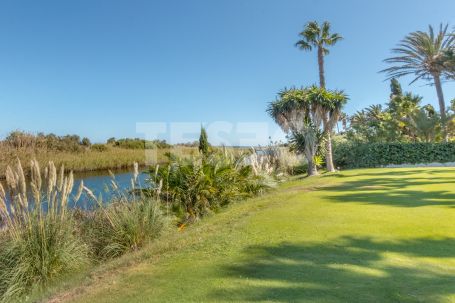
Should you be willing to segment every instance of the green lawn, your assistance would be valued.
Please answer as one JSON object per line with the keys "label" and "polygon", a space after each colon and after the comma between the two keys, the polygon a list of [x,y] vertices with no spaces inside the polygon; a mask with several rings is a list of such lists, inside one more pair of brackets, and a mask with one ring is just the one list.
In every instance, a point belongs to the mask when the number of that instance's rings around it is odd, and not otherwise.
{"label": "green lawn", "polygon": [[455,302],[455,168],[381,169],[353,170],[331,175],[293,181],[285,184],[271,194],[236,205],[191,227],[170,239],[164,239],[154,245],[136,262],[103,273],[99,279],[94,277],[82,287],[66,293],[59,298],[79,302],[314,302]]}

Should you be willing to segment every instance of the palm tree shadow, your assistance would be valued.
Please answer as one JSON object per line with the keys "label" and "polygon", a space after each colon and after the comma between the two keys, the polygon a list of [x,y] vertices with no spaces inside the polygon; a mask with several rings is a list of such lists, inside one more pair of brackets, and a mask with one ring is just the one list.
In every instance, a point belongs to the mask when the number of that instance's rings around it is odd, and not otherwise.
{"label": "palm tree shadow", "polygon": [[369,238],[343,237],[332,243],[304,243],[298,244],[284,243],[278,246],[252,246],[245,249],[242,263],[227,265],[220,271],[220,278],[237,279],[236,287],[212,292],[211,297],[215,300],[225,300],[258,302],[262,301],[285,302],[439,302],[447,296],[455,293],[455,269],[448,270],[423,263],[415,266],[409,266],[408,263],[391,262],[385,259],[384,253],[396,253],[406,257],[424,257],[455,258],[455,239],[420,239],[398,242],[376,242]]}
{"label": "palm tree shadow", "polygon": [[[411,174],[416,174],[416,170],[404,171],[401,170],[393,172],[371,172],[355,175],[361,179],[351,179],[347,177],[344,183],[329,187],[325,187],[324,190],[327,194],[324,198],[333,202],[371,204],[375,204],[399,207],[411,207],[432,206],[436,205],[450,207],[455,207],[455,191],[445,190],[437,190],[425,191],[424,187],[435,185],[455,184],[455,170],[449,170],[454,172],[454,178],[447,175],[448,170],[425,170],[425,173],[431,175],[428,177],[412,177]],[[345,175],[339,174],[340,177],[346,177]]]}

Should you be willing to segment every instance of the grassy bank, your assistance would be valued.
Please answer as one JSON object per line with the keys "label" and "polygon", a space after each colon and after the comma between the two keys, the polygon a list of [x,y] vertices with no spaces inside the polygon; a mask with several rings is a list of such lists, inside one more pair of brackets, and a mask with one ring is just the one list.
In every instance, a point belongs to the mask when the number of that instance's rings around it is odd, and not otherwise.
{"label": "grassy bank", "polygon": [[58,168],[63,164],[67,170],[71,170],[77,172],[125,168],[131,167],[134,162],[138,163],[142,166],[148,164],[155,164],[149,162],[154,162],[161,163],[167,161],[166,153],[171,152],[185,156],[190,155],[196,152],[196,148],[179,146],[172,148],[148,149],[130,149],[118,147],[106,146],[104,150],[87,149],[79,152],[29,148],[22,148],[18,149],[0,145],[0,178],[4,177],[4,173],[8,165],[14,165],[18,157],[23,164],[26,171],[28,171],[31,159],[36,159],[40,164],[44,165],[52,160]]}
{"label": "grassy bank", "polygon": [[455,302],[453,287],[455,280],[455,212],[453,208],[455,197],[454,182],[455,168],[433,168],[429,169],[369,169],[348,171],[333,175],[294,181],[284,184],[274,193],[233,206],[221,213],[204,220],[179,233],[161,239],[148,248],[134,254],[130,254],[94,270],[90,276],[79,277],[78,287],[70,287],[71,281],[50,302],[311,302]]}
{"label": "grassy bank", "polygon": [[[243,156],[237,157],[227,152],[207,151],[190,159],[170,157],[169,165],[160,165],[150,171],[149,187],[139,190],[139,165],[135,162],[128,189],[121,189],[114,175],[105,187],[112,195],[108,204],[98,197],[82,181],[78,182],[76,191],[73,172],[65,173],[63,166],[58,170],[52,161],[42,169],[36,160],[32,160],[28,179],[20,162],[13,167],[7,166],[5,186],[0,186],[0,303],[21,301],[30,293],[44,290],[65,276],[74,276],[90,265],[100,264],[138,250],[158,238],[171,224],[175,233],[178,225],[182,228],[220,210],[229,204],[263,193],[276,183],[269,162],[258,161],[257,156],[250,157],[252,164],[246,164]],[[82,196],[94,203],[95,207],[88,209],[70,208],[78,203]]]}

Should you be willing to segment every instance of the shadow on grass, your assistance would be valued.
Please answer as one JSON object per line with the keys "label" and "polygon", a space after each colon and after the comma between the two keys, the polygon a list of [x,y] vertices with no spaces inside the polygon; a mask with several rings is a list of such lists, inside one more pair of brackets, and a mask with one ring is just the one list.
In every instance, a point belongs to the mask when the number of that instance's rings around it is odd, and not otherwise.
{"label": "shadow on grass", "polygon": [[[428,168],[422,167],[418,167],[411,169],[393,168],[389,168],[384,171],[383,169],[379,168],[361,172],[355,175],[358,176],[400,176],[398,177],[419,174],[423,173],[433,175],[439,175],[446,174],[449,172],[455,173],[455,167],[442,167],[437,169],[429,167]],[[343,175],[343,173],[340,174]],[[351,170],[346,170],[349,171]],[[359,170],[354,170],[357,171]]]}
{"label": "shadow on grass", "polygon": [[[346,178],[345,182],[339,185],[323,188],[328,194],[323,197],[330,201],[348,203],[376,204],[400,207],[417,207],[435,205],[451,207],[455,207],[455,190],[425,190],[421,187],[444,185],[448,188],[455,188],[455,169],[451,170],[417,170],[402,171],[404,170],[369,172],[355,175],[356,179],[352,179],[341,172],[337,177]],[[453,172],[453,176],[449,175]]]}
{"label": "shadow on grass", "polygon": [[[428,265],[428,263],[410,264],[402,259],[409,257],[426,257],[455,258],[455,239],[421,239],[399,242],[376,242],[368,238],[360,238],[344,237],[331,244],[284,244],[277,246],[251,246],[244,251],[244,261],[239,264],[231,264],[219,272],[223,279],[227,277],[239,281],[234,288],[229,288],[212,293],[214,300],[252,301],[297,302],[440,302],[447,296],[455,293],[455,271]],[[396,253],[402,255],[393,262],[385,261],[384,253]]]}

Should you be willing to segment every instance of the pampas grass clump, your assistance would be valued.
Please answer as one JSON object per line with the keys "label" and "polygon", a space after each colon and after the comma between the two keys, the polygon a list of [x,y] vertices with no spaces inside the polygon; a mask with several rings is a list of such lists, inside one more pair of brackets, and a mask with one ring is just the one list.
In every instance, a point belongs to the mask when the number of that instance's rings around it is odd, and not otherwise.
{"label": "pampas grass clump", "polygon": [[0,184],[0,215],[3,226],[0,235],[0,302],[6,302],[15,301],[32,289],[44,287],[62,275],[79,270],[88,263],[88,250],[86,245],[79,240],[75,233],[75,224],[68,210],[67,205],[71,199],[77,200],[81,195],[83,184],[80,185],[76,197],[71,197],[74,181],[72,172],[66,175],[62,166],[59,173],[51,161],[42,172],[37,161],[32,160],[31,165],[30,182],[27,181],[21,164],[19,160],[14,170],[9,165],[6,171],[7,191]]}
{"label": "pampas grass clump", "polygon": [[154,239],[160,236],[169,225],[168,217],[163,215],[159,199],[155,196],[145,195],[137,183],[139,174],[138,165],[139,164],[135,163],[130,188],[129,190],[120,190],[113,174],[111,172],[111,183],[109,189],[114,196],[112,201],[107,205],[94,195],[89,188],[84,188],[86,195],[96,202],[97,208],[90,212],[86,212],[82,219],[81,227],[84,239],[89,243],[92,254],[95,259],[105,259],[118,257],[129,251],[134,251],[139,249]]}

